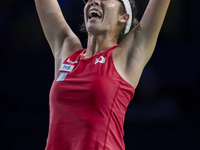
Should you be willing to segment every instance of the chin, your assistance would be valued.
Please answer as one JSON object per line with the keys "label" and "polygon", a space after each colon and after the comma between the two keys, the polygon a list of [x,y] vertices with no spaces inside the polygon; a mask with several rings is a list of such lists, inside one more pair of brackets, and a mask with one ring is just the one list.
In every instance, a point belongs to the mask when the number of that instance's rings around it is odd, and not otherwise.
{"label": "chin", "polygon": [[88,27],[87,28],[88,33],[93,35],[97,35],[103,32],[99,30],[100,29],[95,26],[90,26]]}

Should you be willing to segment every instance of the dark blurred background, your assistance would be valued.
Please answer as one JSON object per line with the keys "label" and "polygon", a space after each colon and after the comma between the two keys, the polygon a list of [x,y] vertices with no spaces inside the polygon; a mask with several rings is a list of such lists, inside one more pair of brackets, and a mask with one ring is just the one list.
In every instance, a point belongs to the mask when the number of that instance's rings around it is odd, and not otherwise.
{"label": "dark blurred background", "polygon": [[[172,0],[163,26],[158,41],[154,54],[145,69],[137,89],[135,95],[128,108],[124,127],[126,150],[200,150],[200,54],[200,19],[200,2],[197,0]],[[0,115],[0,150],[43,150],[45,147],[48,130],[49,112],[48,97],[51,84],[54,78],[54,61],[53,56],[43,33],[36,11],[34,1],[20,0],[1,0],[0,3]],[[80,0],[59,0],[64,15],[68,23],[81,40],[84,48],[86,45],[87,36],[79,31],[81,25],[83,21],[83,11],[84,3]],[[138,12],[138,19],[140,19],[146,7],[148,0],[137,0]]]}

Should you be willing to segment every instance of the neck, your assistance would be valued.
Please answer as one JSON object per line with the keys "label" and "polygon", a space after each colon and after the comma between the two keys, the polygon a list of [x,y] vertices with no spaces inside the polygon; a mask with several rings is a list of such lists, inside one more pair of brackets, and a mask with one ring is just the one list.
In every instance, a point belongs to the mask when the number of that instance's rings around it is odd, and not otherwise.
{"label": "neck", "polygon": [[86,57],[90,57],[94,56],[94,55],[105,51],[111,47],[115,45],[117,45],[117,43],[116,38],[115,38],[112,36],[108,36],[100,35],[96,36],[94,35],[88,34],[88,37],[87,50],[85,54]]}

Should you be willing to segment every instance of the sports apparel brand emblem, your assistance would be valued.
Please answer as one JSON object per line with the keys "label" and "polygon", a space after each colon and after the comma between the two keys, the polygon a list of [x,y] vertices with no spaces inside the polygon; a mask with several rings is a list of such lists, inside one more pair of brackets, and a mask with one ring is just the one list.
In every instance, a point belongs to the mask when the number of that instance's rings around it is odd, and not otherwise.
{"label": "sports apparel brand emblem", "polygon": [[75,65],[62,64],[59,70],[62,71],[66,71],[71,72],[73,70],[74,66]]}
{"label": "sports apparel brand emblem", "polygon": [[101,63],[105,63],[106,58],[103,57],[103,56],[99,56],[101,57],[97,58],[94,64]]}
{"label": "sports apparel brand emblem", "polygon": [[63,81],[65,78],[67,74],[68,73],[60,73],[58,76],[57,80],[55,81]]}
{"label": "sports apparel brand emblem", "polygon": [[78,63],[78,61],[74,61],[74,62],[70,60],[70,57],[67,61],[68,63],[72,63],[73,64]]}

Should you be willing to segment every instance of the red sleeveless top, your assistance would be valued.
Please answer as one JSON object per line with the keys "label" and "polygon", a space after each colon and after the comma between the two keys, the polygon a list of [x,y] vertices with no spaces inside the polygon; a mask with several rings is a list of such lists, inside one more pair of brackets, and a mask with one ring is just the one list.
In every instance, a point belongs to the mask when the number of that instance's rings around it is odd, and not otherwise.
{"label": "red sleeveless top", "polygon": [[134,94],[134,88],[120,76],[114,66],[112,55],[112,51],[118,46],[113,46],[107,50],[90,58],[85,58],[83,54],[86,50],[82,49],[77,51],[66,59],[61,66],[57,76],[52,85],[50,92],[50,118],[49,131],[46,148],[45,150],[124,150],[125,148],[123,137],[124,133],[123,127],[124,123],[124,119],[127,107]]}

